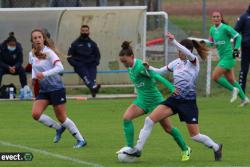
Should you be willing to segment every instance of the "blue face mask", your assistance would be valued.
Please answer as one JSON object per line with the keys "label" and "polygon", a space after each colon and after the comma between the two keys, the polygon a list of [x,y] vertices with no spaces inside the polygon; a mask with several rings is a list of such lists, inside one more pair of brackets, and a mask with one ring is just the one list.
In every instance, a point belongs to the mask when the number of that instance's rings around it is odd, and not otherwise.
{"label": "blue face mask", "polygon": [[9,46],[7,47],[9,51],[15,51],[16,49],[16,47],[13,47]]}

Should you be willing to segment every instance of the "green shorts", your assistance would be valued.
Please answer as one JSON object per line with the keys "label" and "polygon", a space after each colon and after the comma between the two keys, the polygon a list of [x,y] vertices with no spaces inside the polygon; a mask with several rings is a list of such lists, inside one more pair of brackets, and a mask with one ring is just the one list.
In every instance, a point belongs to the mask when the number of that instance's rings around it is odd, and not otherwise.
{"label": "green shorts", "polygon": [[229,69],[229,70],[233,68],[236,62],[236,60],[235,59],[227,60],[222,60],[224,59],[220,60],[218,64],[217,65],[217,66],[222,68],[225,69]]}
{"label": "green shorts", "polygon": [[137,105],[139,107],[144,110],[145,114],[151,113],[162,101],[164,101],[163,97],[162,99],[151,101],[153,102],[143,102],[143,101],[139,99],[135,99],[133,102],[133,104]]}

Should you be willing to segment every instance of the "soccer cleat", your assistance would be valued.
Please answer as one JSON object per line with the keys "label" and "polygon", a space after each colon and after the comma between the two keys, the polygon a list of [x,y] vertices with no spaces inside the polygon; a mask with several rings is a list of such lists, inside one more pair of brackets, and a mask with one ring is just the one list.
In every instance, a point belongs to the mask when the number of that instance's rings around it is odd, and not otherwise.
{"label": "soccer cleat", "polygon": [[184,151],[181,152],[181,161],[187,161],[191,158],[190,157],[192,151],[190,147],[188,147],[188,150]]}
{"label": "soccer cleat", "polygon": [[141,151],[136,148],[132,148],[129,150],[123,151],[123,153],[133,157],[140,157],[141,155]]}
{"label": "soccer cleat", "polygon": [[239,92],[239,89],[235,87],[234,87],[232,91],[232,93],[230,101],[232,103],[236,100]]}
{"label": "soccer cleat", "polygon": [[65,127],[61,126],[57,131],[56,129],[56,136],[55,136],[53,141],[54,143],[58,143],[61,138],[62,133],[65,131]]}
{"label": "soccer cleat", "polygon": [[95,98],[97,93],[98,93],[100,88],[101,88],[101,85],[99,84],[97,84],[95,88],[90,88],[90,91],[93,98]]}
{"label": "soccer cleat", "polygon": [[87,145],[87,142],[82,140],[77,140],[77,143],[72,147],[76,148],[80,148],[83,147]]}
{"label": "soccer cleat", "polygon": [[224,145],[221,144],[217,144],[219,145],[219,149],[216,151],[214,151],[214,155],[215,161],[221,161],[222,157],[222,146]]}
{"label": "soccer cleat", "polygon": [[241,101],[240,107],[243,107],[250,103],[249,99],[246,97],[245,98],[245,99]]}

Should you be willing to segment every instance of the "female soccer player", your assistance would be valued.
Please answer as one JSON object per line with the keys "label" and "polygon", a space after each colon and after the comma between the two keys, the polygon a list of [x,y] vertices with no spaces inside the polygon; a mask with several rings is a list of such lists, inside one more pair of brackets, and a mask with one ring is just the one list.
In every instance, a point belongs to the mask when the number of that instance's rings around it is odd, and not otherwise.
{"label": "female soccer player", "polygon": [[[134,56],[133,51],[131,47],[129,42],[125,41],[122,45],[122,49],[119,54],[120,60],[128,70],[129,76],[135,86],[137,93],[137,97],[124,114],[123,117],[123,122],[125,137],[127,145],[132,148],[134,145],[133,141],[134,139],[134,127],[132,121],[134,119],[145,114],[152,112],[156,106],[160,104],[164,99],[162,95],[158,89],[156,85],[155,80],[157,80],[164,84],[169,90],[170,88],[171,93],[174,93],[174,86],[169,82],[158,74],[154,73],[156,72],[146,70],[140,59],[135,59]],[[166,118],[161,120],[160,123],[163,128],[167,133],[171,134],[176,142],[182,150],[181,159],[183,161],[187,161],[189,158],[191,150],[186,144],[182,136],[177,128],[173,128],[170,121]],[[120,151],[116,152],[119,153]]]}
{"label": "female soccer player", "polygon": [[150,134],[155,123],[160,122],[165,119],[174,114],[178,113],[180,121],[185,121],[187,126],[188,131],[192,139],[198,142],[202,143],[208,147],[213,149],[214,151],[215,160],[217,161],[221,160],[222,154],[222,144],[215,143],[212,139],[205,135],[199,132],[198,119],[198,110],[196,102],[196,80],[198,75],[199,69],[199,61],[197,57],[192,53],[194,46],[198,49],[201,57],[205,57],[201,53],[205,53],[205,50],[202,50],[202,47],[198,47],[197,43],[194,45],[192,41],[185,39],[179,43],[174,39],[174,35],[168,33],[167,35],[168,39],[172,42],[179,51],[179,58],[171,62],[170,64],[159,69],[150,67],[150,69],[162,74],[166,74],[168,72],[173,72],[174,86],[177,91],[158,106],[145,120],[144,127],[140,130],[139,138],[136,145],[133,149],[129,149],[126,153],[129,155],[139,157],[141,151],[144,145]]}
{"label": "female soccer player", "polygon": [[[75,137],[77,141],[73,148],[78,148],[83,147],[87,144],[76,126],[72,120],[67,117],[66,110],[66,100],[65,89],[62,81],[60,77],[59,73],[63,71],[63,66],[59,58],[55,52],[50,48],[55,48],[48,42],[47,38],[41,30],[36,29],[31,32],[31,39],[33,46],[33,48],[29,55],[29,62],[32,66],[32,79],[39,79],[39,93],[34,102],[32,110],[32,117],[36,120],[49,127],[56,129],[56,135],[54,139],[54,143],[56,143],[60,140],[61,136],[65,129],[65,128]],[[59,121],[61,125],[48,116],[43,113],[48,105],[52,105],[56,116]]]}
{"label": "female soccer player", "polygon": [[[237,98],[238,93],[241,100],[241,105],[239,106],[244,106],[249,103],[249,100],[245,95],[240,85],[235,79],[233,68],[236,62],[235,58],[239,56],[239,51],[241,40],[241,35],[233,29],[233,28],[226,24],[220,11],[214,11],[212,14],[212,21],[215,25],[210,28],[210,31],[209,42],[205,43],[210,46],[211,46],[215,45],[218,51],[219,57],[219,62],[215,68],[212,75],[213,80],[223,87],[231,91],[232,93],[232,97],[230,101],[231,103],[235,101]],[[232,49],[232,46],[231,39],[234,39],[234,45]]]}

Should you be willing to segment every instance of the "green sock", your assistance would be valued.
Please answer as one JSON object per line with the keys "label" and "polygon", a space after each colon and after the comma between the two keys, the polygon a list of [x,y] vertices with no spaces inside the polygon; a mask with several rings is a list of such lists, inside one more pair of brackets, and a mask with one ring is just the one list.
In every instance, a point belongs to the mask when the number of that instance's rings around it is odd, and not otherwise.
{"label": "green sock", "polygon": [[246,96],[245,96],[244,92],[241,87],[239,83],[236,81],[235,81],[233,85],[239,89],[239,98],[240,96],[241,100],[244,100]]}
{"label": "green sock", "polygon": [[231,91],[233,90],[233,85],[224,77],[220,77],[218,81],[215,81],[223,87]]}
{"label": "green sock", "polygon": [[125,137],[127,145],[127,146],[132,147],[134,146],[134,129],[133,122],[129,120],[124,120],[123,123]]}
{"label": "green sock", "polygon": [[177,128],[172,128],[171,133],[171,134],[178,145],[181,149],[183,151],[189,150],[188,149],[188,147],[183,138],[180,132]]}

